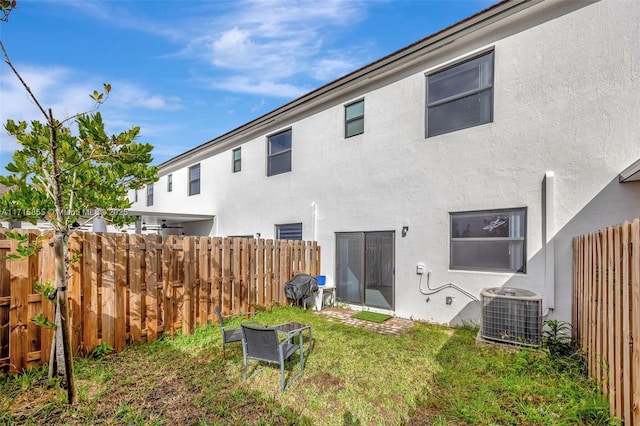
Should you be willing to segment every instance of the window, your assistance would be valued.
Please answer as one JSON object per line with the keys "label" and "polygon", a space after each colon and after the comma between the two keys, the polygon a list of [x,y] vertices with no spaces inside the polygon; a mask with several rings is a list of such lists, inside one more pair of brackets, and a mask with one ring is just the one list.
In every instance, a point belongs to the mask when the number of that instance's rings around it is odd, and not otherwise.
{"label": "window", "polygon": [[148,184],[147,187],[147,201],[146,205],[148,206],[152,206],[154,202],[153,193],[154,189],[154,185],[152,184]]}
{"label": "window", "polygon": [[292,133],[291,129],[287,130],[268,137],[268,165],[267,176],[271,176],[291,171],[291,161]]}
{"label": "window", "polygon": [[467,270],[502,271],[525,273],[526,255],[526,208],[499,210],[451,213],[450,269]]}
{"label": "window", "polygon": [[293,224],[286,224],[276,225],[276,239],[283,240],[302,240],[302,223],[295,223]]}
{"label": "window", "polygon": [[491,51],[427,76],[427,137],[433,136],[483,124],[493,122],[493,84],[494,76],[493,69],[495,52]]}
{"label": "window", "polygon": [[232,151],[233,153],[233,172],[235,173],[241,171],[241,148],[237,148]]}
{"label": "window", "polygon": [[196,195],[200,193],[200,163],[189,168],[189,196]]}
{"label": "window", "polygon": [[138,189],[134,190],[134,202],[138,202],[138,190],[136,190]]}
{"label": "window", "polygon": [[167,192],[172,192],[173,183],[172,174],[169,174],[167,177]]}
{"label": "window", "polygon": [[364,133],[364,99],[345,106],[345,138],[353,136]]}

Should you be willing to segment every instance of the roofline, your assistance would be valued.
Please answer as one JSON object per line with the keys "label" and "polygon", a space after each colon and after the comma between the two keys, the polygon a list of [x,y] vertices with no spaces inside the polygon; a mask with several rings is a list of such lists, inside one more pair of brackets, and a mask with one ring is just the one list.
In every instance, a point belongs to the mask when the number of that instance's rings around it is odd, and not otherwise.
{"label": "roofline", "polygon": [[640,181],[640,159],[632,164],[627,168],[619,174],[619,182],[623,183],[626,182],[636,181]]}
{"label": "roofline", "polygon": [[435,49],[456,39],[545,0],[503,0],[454,24],[428,36],[414,43],[328,83],[306,94],[287,103],[282,106],[222,135],[189,150],[160,164],[160,170],[169,169],[173,170],[184,166],[183,162],[205,151],[241,136],[256,132],[265,126],[273,123],[281,116],[287,113],[304,111],[304,107],[324,99],[346,87],[351,87],[380,75],[394,66],[406,65],[419,54],[423,55]]}

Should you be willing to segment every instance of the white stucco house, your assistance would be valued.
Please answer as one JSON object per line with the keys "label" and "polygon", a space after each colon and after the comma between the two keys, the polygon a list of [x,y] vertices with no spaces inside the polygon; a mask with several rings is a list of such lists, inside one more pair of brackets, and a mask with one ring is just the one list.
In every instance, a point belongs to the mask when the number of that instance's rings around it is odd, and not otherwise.
{"label": "white stucco house", "polygon": [[506,287],[530,290],[542,296],[542,310],[548,317],[570,321],[572,300],[572,237],[640,216],[640,2],[620,0],[580,1],[506,0],[351,73],[162,164],[157,184],[138,194],[131,213],[140,215],[139,227],[186,234],[315,240],[322,246],[322,272],[337,289],[337,297],[356,306],[392,312],[397,316],[451,324],[479,320],[481,310],[478,301],[483,288]]}

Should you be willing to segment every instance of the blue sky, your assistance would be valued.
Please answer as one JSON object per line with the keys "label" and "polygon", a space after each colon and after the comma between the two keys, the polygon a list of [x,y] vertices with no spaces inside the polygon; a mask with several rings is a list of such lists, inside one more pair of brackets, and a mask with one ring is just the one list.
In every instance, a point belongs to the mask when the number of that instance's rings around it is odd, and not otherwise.
{"label": "blue sky", "polygon": [[[100,109],[109,133],[117,133],[136,125],[141,127],[140,141],[154,144],[154,163],[158,164],[240,126],[302,95],[494,4],[498,0],[259,0],[216,1],[184,0],[120,0],[102,1],[80,0],[18,0],[18,7],[12,13],[8,22],[0,22],[0,37],[12,61],[44,107],[51,107],[56,117],[61,119],[92,108],[90,93],[108,83],[112,86],[110,97]],[[0,62],[0,121],[4,127],[7,119],[22,120],[43,119],[6,64]],[[17,146],[2,127],[0,134],[0,173],[5,174],[4,168]]]}

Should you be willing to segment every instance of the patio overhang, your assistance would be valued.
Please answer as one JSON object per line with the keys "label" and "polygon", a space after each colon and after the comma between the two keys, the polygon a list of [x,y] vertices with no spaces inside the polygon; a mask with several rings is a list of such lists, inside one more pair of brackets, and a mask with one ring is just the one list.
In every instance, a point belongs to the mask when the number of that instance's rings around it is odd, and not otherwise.
{"label": "patio overhang", "polygon": [[640,159],[632,164],[622,172],[620,173],[619,178],[619,182],[622,183],[636,181],[640,181]]}
{"label": "patio overhang", "polygon": [[141,233],[145,231],[158,231],[164,229],[169,229],[180,228],[191,223],[198,222],[209,221],[213,222],[215,215],[189,214],[182,213],[164,212],[152,211],[154,212],[144,211],[137,211],[131,210],[127,212],[133,216],[138,216],[135,225],[136,229],[136,233]]}

